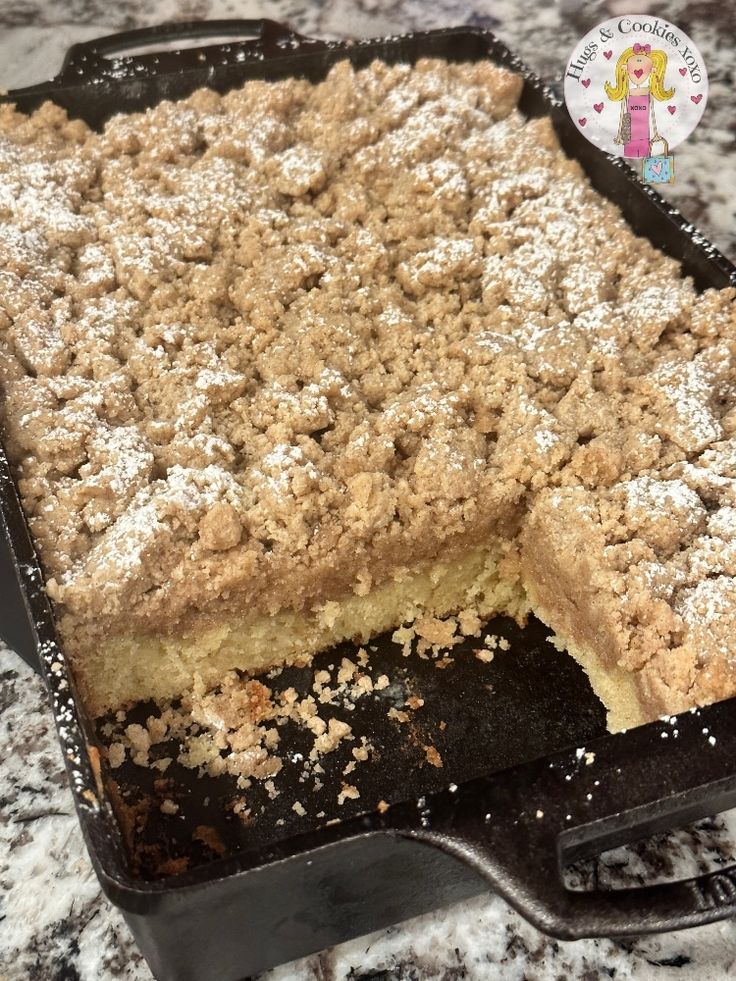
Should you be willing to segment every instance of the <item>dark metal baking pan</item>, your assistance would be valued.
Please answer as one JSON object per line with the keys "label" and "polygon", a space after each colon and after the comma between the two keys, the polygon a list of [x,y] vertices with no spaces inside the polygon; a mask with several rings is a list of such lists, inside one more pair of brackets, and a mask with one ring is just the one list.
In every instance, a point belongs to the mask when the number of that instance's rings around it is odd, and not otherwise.
{"label": "dark metal baking pan", "polygon": [[[565,887],[561,870],[566,862],[736,804],[736,699],[613,736],[605,735],[604,712],[576,663],[546,643],[546,628],[534,620],[522,631],[508,621],[495,621],[488,628],[509,638],[511,647],[483,666],[468,649],[455,649],[447,671],[417,657],[403,659],[385,638],[378,642],[371,663],[423,696],[422,723],[442,757],[443,768],[423,767],[414,741],[386,721],[386,701],[364,698],[350,717],[356,732],[369,732],[383,759],[360,776],[361,799],[336,807],[340,768],[325,776],[324,796],[300,819],[289,806],[305,794],[294,769],[286,790],[249,825],[226,816],[224,804],[234,787],[223,778],[197,780],[188,772],[174,772],[164,792],[182,802],[181,818],[165,820],[151,803],[161,791],[148,771],[100,773],[94,725],[84,715],[59,643],[39,564],[6,458],[0,451],[0,519],[8,545],[0,557],[0,626],[26,656],[36,653],[47,680],[81,823],[95,867],[106,894],[120,907],[158,981],[231,981],[491,887],[540,928],[561,938],[635,934],[700,924],[736,913],[736,867],[681,882],[617,891],[577,892]],[[220,21],[137,30],[72,47],[57,79],[6,96],[26,113],[48,98],[97,127],[117,111],[139,110],[206,85],[223,92],[250,78],[323,77],[336,61],[347,58],[358,68],[378,58],[397,63],[429,55],[457,61],[488,59],[520,72],[526,80],[519,108],[528,116],[551,115],[564,149],[583,164],[593,184],[620,207],[633,229],[676,258],[700,288],[736,283],[736,269],[620,161],[607,159],[580,136],[557,99],[488,32],[464,27],[347,44],[307,40],[270,21]],[[219,39],[202,48],[140,53],[140,49],[186,38]],[[186,871],[161,878],[167,859],[185,859]],[[309,676],[291,668],[283,682],[304,687]],[[212,833],[196,844],[192,829],[205,823]],[[319,655],[317,665],[334,661],[340,651]],[[383,813],[375,806],[382,797],[393,805]]]}

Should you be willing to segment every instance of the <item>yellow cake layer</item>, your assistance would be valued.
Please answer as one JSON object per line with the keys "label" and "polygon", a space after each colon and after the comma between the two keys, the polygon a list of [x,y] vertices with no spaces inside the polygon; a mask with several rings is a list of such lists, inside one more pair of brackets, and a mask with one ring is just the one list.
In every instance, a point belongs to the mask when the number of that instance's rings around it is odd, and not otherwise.
{"label": "yellow cake layer", "polygon": [[351,595],[327,603],[308,613],[285,610],[272,616],[260,614],[222,620],[216,627],[180,635],[160,636],[132,634],[114,637],[94,652],[88,651],[73,666],[89,710],[95,715],[130,702],[176,696],[188,688],[197,674],[207,687],[216,684],[229,669],[256,672],[281,664],[287,664],[349,639],[362,643],[377,635],[426,613],[442,617],[469,607],[484,619],[502,611],[518,618],[527,612],[525,593],[518,581],[499,572],[502,550],[499,546],[470,552],[451,561],[429,563],[399,581],[390,580],[373,588],[367,595]]}

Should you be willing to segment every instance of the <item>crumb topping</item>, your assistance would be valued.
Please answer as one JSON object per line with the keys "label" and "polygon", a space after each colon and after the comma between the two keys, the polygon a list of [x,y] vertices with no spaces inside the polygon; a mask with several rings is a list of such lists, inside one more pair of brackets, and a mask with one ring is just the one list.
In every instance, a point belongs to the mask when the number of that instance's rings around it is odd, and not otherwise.
{"label": "crumb topping", "polygon": [[[734,290],[697,292],[675,263],[635,234],[560,150],[549,119],[525,120],[515,108],[522,80],[486,62],[454,65],[426,58],[414,66],[376,63],[360,71],[341,61],[323,83],[251,81],[223,97],[206,89],[139,114],[115,116],[98,134],[48,102],[29,117],[0,106],[0,379],[4,435],[68,649],[77,656],[118,631],[182,631],[225,610],[307,609],[389,577],[407,553],[418,561],[490,536],[513,537],[530,512],[560,528],[561,539],[583,548],[577,529],[585,527],[601,550],[595,577],[613,599],[619,660],[680,700],[701,700],[734,688],[725,634],[734,626],[735,525]],[[227,699],[198,701],[199,722],[213,728],[190,759],[206,759],[210,739],[263,777],[279,713],[315,718],[305,700],[275,706],[260,688],[226,684]],[[471,610],[450,623],[425,618],[412,628],[427,648],[452,646],[457,629],[474,633]],[[312,723],[320,748],[349,736],[328,720]],[[231,726],[230,711],[266,712],[247,733]],[[146,756],[145,729],[125,736],[134,753]]]}

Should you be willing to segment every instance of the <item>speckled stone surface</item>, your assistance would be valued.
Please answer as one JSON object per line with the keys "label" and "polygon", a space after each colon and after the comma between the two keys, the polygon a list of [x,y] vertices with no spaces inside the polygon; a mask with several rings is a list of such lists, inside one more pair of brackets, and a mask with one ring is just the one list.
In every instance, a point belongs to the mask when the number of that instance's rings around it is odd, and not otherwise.
{"label": "speckled stone surface", "polygon": [[[555,82],[576,39],[601,19],[632,9],[659,14],[680,25],[694,38],[705,58],[711,81],[709,106],[699,130],[677,151],[678,183],[664,193],[730,257],[736,259],[736,114],[733,107],[736,6],[714,0],[624,3],[491,0],[467,4],[454,0],[359,0],[304,3],[299,0],[164,0],[158,3],[124,0],[110,6],[101,0],[5,0],[0,3],[0,85],[10,88],[41,80],[55,73],[69,44],[115,31],[171,19],[266,16],[288,22],[302,33],[325,37],[368,36],[467,23],[490,27],[538,73]],[[101,895],[82,841],[42,684],[12,651],[0,647],[0,981],[150,981],[151,976],[122,919]],[[725,922],[678,933],[634,940],[557,942],[543,936],[491,894],[451,907],[268,973],[268,981],[407,981],[499,978],[523,981],[606,978],[667,981],[715,981],[736,976],[736,922]],[[736,811],[680,832],[610,854],[574,872],[575,877],[622,885],[686,875],[727,864],[736,854]]]}

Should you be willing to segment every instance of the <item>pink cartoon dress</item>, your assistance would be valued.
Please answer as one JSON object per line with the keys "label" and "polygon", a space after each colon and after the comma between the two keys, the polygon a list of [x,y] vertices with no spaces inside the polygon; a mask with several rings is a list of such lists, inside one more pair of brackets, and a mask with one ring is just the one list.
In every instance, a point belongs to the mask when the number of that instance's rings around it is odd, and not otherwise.
{"label": "pink cartoon dress", "polygon": [[648,157],[650,147],[650,94],[627,96],[626,109],[631,119],[631,140],[625,144],[624,157]]}

